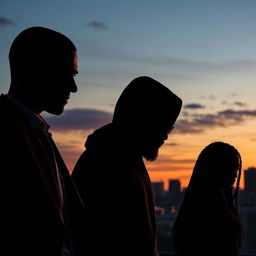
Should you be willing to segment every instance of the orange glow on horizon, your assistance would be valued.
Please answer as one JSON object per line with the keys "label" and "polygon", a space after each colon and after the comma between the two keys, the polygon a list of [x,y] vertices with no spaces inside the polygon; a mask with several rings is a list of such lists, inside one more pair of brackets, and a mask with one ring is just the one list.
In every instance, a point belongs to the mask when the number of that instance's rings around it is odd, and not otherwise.
{"label": "orange glow on horizon", "polygon": [[[165,185],[165,189],[167,189],[168,179],[180,179],[182,188],[187,186],[197,158],[200,153],[205,146],[215,141],[223,141],[232,145],[237,148],[241,155],[243,164],[242,170],[244,170],[250,167],[256,166],[256,132],[254,135],[254,127],[256,127],[256,120],[252,120],[247,122],[245,126],[232,126],[229,128],[218,128],[212,129],[207,132],[200,134],[172,134],[166,144],[159,151],[159,156],[156,161],[150,162],[145,161],[152,182],[163,181]],[[74,132],[62,133],[58,132],[54,133],[54,139],[57,143],[70,172],[71,173],[76,162],[81,154],[84,150],[84,143],[88,135],[81,132]],[[243,172],[242,173],[240,187],[244,188]]]}

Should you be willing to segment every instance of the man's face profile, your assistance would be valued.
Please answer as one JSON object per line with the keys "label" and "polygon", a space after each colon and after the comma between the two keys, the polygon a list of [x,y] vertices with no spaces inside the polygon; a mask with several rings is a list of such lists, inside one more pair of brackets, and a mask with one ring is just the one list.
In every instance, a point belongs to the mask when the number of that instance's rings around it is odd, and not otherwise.
{"label": "man's face profile", "polygon": [[78,63],[77,65],[78,59],[77,55],[74,51],[73,58],[68,57],[61,61],[55,61],[53,65],[51,63],[49,66],[49,70],[47,71],[45,76],[42,76],[41,86],[44,92],[42,95],[43,98],[42,101],[44,105],[44,110],[52,114],[58,115],[62,114],[64,110],[64,106],[67,104],[70,97],[70,92],[77,92],[77,87],[74,78],[77,73],[78,75]]}
{"label": "man's face profile", "polygon": [[160,118],[155,118],[150,120],[150,122],[145,130],[141,140],[141,150],[142,156],[146,158],[146,160],[150,161],[154,161],[157,158],[159,149],[164,143],[168,138],[168,135],[171,130],[173,130],[169,128],[174,126],[170,125],[170,124],[171,123]]}

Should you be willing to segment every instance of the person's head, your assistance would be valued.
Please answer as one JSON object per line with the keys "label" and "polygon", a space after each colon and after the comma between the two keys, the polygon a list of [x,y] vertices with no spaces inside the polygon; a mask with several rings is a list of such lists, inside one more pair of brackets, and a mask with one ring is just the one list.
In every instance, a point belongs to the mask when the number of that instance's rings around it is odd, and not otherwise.
{"label": "person's head", "polygon": [[137,152],[148,160],[152,160],[156,159],[160,147],[168,137],[168,135],[173,128],[173,126],[180,112],[182,104],[182,100],[173,93],[166,87],[157,81],[149,77],[139,77],[130,82],[130,83],[124,90],[119,98],[115,107],[113,118],[113,123],[123,137],[127,139],[127,140],[134,149]]}
{"label": "person's head", "polygon": [[208,187],[208,188],[219,189],[231,188],[234,184],[237,178],[237,185],[239,186],[240,177],[241,173],[241,157],[238,151],[232,146],[226,143],[222,142],[214,142],[205,147],[200,154],[195,165],[193,173],[194,178],[196,178],[198,184],[200,183]]}
{"label": "person's head", "polygon": [[71,93],[77,91],[77,87],[73,77],[78,73],[76,48],[70,39],[60,33],[47,28],[39,27],[32,27],[23,31],[16,37],[11,46],[9,53],[9,57],[11,76],[11,85],[8,93],[20,100],[35,112],[39,113],[43,111],[58,115],[62,113]]}

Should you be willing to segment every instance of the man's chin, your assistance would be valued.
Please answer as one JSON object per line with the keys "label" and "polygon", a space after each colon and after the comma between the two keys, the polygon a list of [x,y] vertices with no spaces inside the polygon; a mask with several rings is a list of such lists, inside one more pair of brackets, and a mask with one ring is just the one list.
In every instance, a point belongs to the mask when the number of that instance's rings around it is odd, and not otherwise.
{"label": "man's chin", "polygon": [[155,150],[145,150],[142,154],[142,155],[147,161],[151,161],[151,162],[157,159],[158,155],[158,149],[153,149]]}
{"label": "man's chin", "polygon": [[57,106],[52,106],[46,109],[45,111],[51,114],[56,115],[61,115],[64,111],[64,105],[59,105]]}

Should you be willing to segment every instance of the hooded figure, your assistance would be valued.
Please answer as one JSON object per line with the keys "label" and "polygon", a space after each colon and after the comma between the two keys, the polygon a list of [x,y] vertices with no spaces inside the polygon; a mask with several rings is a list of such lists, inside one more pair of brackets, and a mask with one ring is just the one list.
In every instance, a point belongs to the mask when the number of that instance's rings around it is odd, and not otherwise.
{"label": "hooded figure", "polygon": [[135,79],[125,88],[116,105],[112,122],[102,127],[89,136],[86,142],[86,151],[82,154],[75,167],[72,176],[85,203],[86,213],[86,227],[88,250],[88,255],[110,255],[157,256],[155,213],[150,179],[142,158],[152,161],[157,157],[158,150],[167,138],[180,112],[182,101],[166,87],[149,77],[140,77]]}

